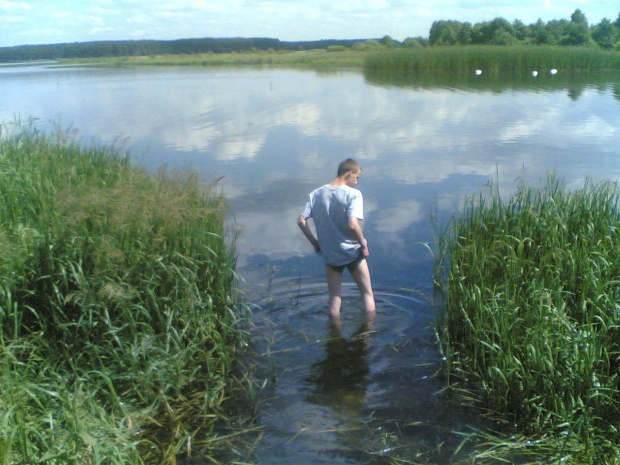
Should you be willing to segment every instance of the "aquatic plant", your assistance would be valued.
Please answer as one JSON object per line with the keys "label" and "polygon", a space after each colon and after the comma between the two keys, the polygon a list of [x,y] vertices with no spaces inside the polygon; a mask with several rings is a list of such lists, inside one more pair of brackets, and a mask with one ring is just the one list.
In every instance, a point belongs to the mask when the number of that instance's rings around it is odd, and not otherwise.
{"label": "aquatic plant", "polygon": [[445,314],[439,324],[452,385],[484,403],[495,418],[504,421],[506,431],[517,431],[525,438],[518,448],[515,440],[504,442],[487,455],[496,460],[500,451],[552,450],[559,456],[569,456],[577,463],[608,463],[618,459],[617,450],[620,439],[616,425],[620,414],[619,370],[620,366],[620,211],[620,187],[614,182],[593,183],[590,179],[581,188],[571,191],[551,174],[545,186],[537,188],[521,184],[514,195],[504,201],[497,186],[491,185],[489,195],[480,194],[467,200],[464,210],[454,217],[440,238],[441,260],[438,264],[445,296]]}
{"label": "aquatic plant", "polygon": [[235,300],[234,239],[225,227],[225,204],[215,185],[204,186],[195,174],[151,173],[131,165],[127,156],[113,147],[80,147],[66,131],[44,134],[32,127],[12,132],[4,126],[0,144],[0,463],[98,464],[175,463],[175,456],[207,444],[213,449],[218,447],[212,431],[229,388],[230,368],[243,333],[239,324],[242,314]]}
{"label": "aquatic plant", "polygon": [[369,74],[389,71],[406,75],[428,74],[445,75],[474,75],[478,72],[479,76],[493,75],[530,75],[534,71],[548,74],[554,69],[561,73],[580,71],[620,69],[620,53],[597,48],[548,46],[475,46],[429,47],[410,49],[385,50],[367,55],[365,59],[364,68]]}

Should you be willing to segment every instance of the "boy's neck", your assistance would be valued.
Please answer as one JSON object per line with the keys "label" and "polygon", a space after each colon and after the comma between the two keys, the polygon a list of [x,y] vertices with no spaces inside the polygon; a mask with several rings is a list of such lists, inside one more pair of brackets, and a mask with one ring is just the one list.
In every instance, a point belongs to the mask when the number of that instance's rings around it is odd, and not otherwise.
{"label": "boy's neck", "polygon": [[347,184],[344,176],[340,176],[340,177],[335,178],[332,182],[327,185],[331,186],[335,186],[333,187],[345,185]]}

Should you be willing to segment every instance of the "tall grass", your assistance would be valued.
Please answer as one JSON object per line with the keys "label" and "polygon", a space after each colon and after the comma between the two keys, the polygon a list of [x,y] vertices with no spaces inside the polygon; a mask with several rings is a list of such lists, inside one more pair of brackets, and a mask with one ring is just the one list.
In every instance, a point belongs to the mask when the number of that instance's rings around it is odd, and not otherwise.
{"label": "tall grass", "polygon": [[241,315],[234,298],[235,264],[234,243],[224,224],[225,206],[222,197],[212,189],[206,191],[195,174],[175,175],[163,172],[153,175],[131,166],[127,157],[113,148],[81,148],[62,131],[46,135],[31,127],[11,134],[4,126],[0,146],[0,463],[95,464],[174,463],[178,454],[207,442],[216,447],[212,434],[220,405],[227,395],[229,370],[242,334],[239,323]]}
{"label": "tall grass", "polygon": [[80,59],[62,60],[66,64],[89,65],[95,64],[99,66],[193,66],[216,67],[238,66],[249,67],[269,67],[273,66],[295,68],[333,68],[354,67],[359,68],[363,65],[364,57],[368,52],[348,49],[334,49],[322,50],[294,51],[266,51],[223,53],[209,53],[182,55],[157,55],[145,57],[115,57],[92,59]]}
{"label": "tall grass", "polygon": [[538,445],[548,449],[551,443],[558,456],[567,456],[575,463],[617,463],[620,438],[617,428],[620,407],[620,186],[613,182],[593,183],[588,180],[582,188],[570,191],[552,174],[542,188],[521,185],[513,196],[504,200],[492,185],[490,195],[481,194],[468,200],[462,214],[455,216],[439,241],[444,259],[440,263],[446,300],[446,311],[441,327],[453,383],[458,381],[461,388],[481,391],[480,399],[513,429],[539,438]]}
{"label": "tall grass", "polygon": [[431,74],[440,75],[469,75],[480,69],[486,75],[528,74],[535,70],[543,73],[555,68],[562,73],[567,72],[620,69],[620,53],[616,51],[606,51],[598,48],[580,47],[538,46],[477,46],[443,47],[438,46],[421,48],[388,50],[367,55],[364,66],[365,70],[370,73],[394,72],[406,75]]}

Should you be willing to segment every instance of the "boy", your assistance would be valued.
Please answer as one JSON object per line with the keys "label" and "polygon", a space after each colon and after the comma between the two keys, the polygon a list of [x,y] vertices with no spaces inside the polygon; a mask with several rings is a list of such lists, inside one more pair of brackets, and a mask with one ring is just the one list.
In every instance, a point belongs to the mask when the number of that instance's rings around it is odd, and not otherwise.
{"label": "boy", "polygon": [[[361,192],[355,188],[362,171],[360,166],[354,159],[348,159],[340,163],[336,177],[332,182],[313,191],[297,221],[298,225],[317,253],[322,253],[326,266],[326,274],[328,286],[330,314],[334,317],[339,317],[341,304],[341,289],[344,267],[349,270],[360,292],[364,309],[370,314],[375,313],[375,304],[368,265],[365,258],[369,255],[368,245],[358,221],[363,219],[363,200]],[[308,218],[313,218],[318,238],[315,237],[307,221]]]}

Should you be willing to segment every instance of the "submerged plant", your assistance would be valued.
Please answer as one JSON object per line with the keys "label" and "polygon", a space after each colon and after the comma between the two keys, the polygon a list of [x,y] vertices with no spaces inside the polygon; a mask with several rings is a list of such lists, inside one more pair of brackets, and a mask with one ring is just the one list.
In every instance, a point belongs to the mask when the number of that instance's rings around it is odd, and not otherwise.
{"label": "submerged plant", "polygon": [[498,417],[525,434],[545,437],[545,447],[555,440],[559,452],[572,450],[579,463],[601,463],[615,456],[620,437],[616,425],[620,412],[619,372],[620,368],[620,214],[620,187],[614,182],[593,183],[589,179],[582,188],[571,191],[552,174],[542,189],[521,185],[511,198],[503,200],[496,189],[468,200],[463,212],[454,218],[440,239],[444,260],[439,265],[442,271],[446,308],[441,327],[452,379],[469,380]]}
{"label": "submerged plant", "polygon": [[127,157],[113,148],[82,148],[61,132],[49,136],[30,128],[11,135],[5,131],[0,146],[0,463],[174,463],[176,454],[199,446],[201,440],[214,442],[209,436],[228,388],[229,372],[242,331],[238,323],[242,315],[234,299],[235,267],[234,242],[224,223],[225,207],[221,195],[202,185],[196,174],[149,173],[131,165]]}

